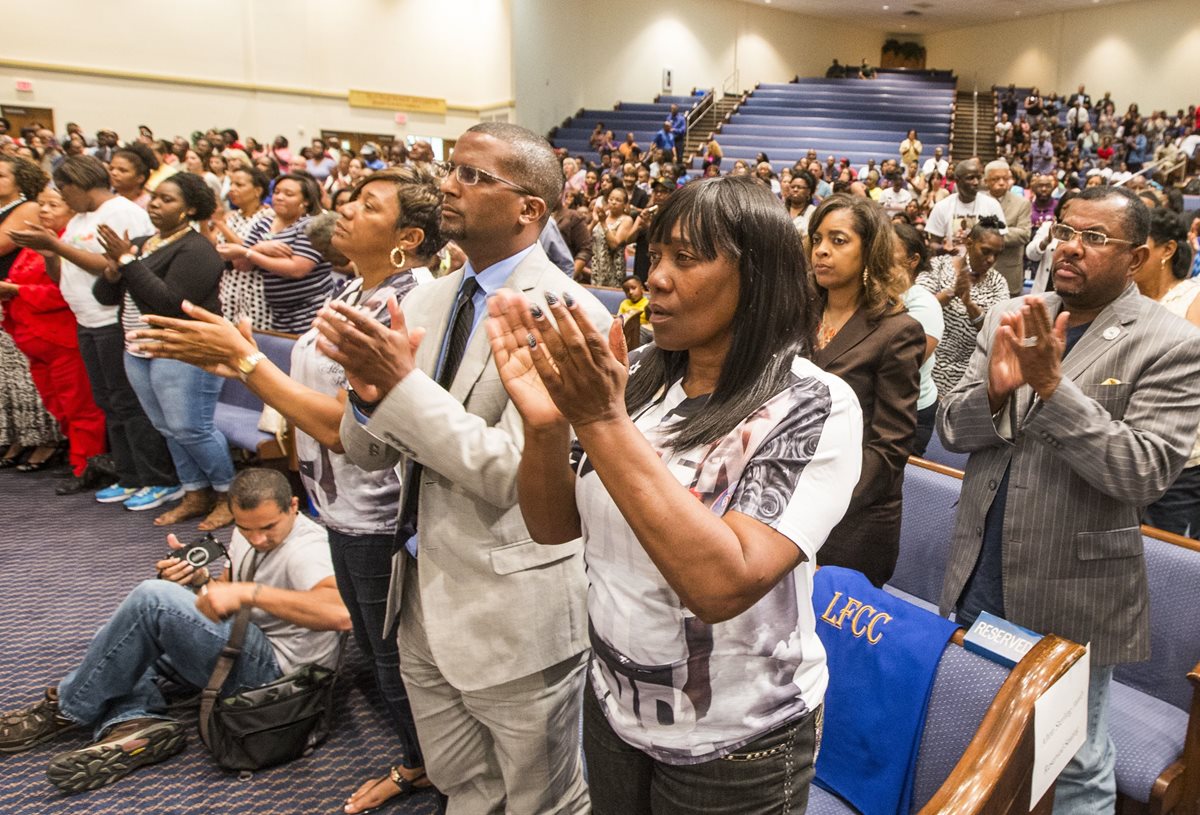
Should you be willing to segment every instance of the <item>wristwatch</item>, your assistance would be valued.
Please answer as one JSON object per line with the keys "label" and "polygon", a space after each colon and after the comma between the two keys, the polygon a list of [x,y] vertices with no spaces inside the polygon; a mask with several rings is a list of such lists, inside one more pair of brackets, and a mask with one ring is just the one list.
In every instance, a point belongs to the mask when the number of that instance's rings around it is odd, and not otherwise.
{"label": "wristwatch", "polygon": [[371,416],[382,400],[371,402],[364,399],[352,388],[347,388],[347,397],[353,407],[366,416]]}
{"label": "wristwatch", "polygon": [[237,365],[242,381],[246,381],[249,375],[253,373],[261,361],[267,357],[261,350],[244,357],[237,359]]}

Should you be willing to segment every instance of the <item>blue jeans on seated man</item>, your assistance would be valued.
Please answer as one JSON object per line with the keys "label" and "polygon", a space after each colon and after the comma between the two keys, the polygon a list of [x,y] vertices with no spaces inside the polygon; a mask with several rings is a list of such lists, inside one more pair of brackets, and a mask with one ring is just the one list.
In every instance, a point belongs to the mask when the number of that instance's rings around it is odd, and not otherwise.
{"label": "blue jeans on seated man", "polygon": [[[162,659],[168,663],[172,674],[199,689],[205,687],[231,630],[233,619],[215,623],[196,609],[194,592],[170,581],[153,579],[138,584],[93,638],[81,663],[61,681],[58,691],[60,713],[79,724],[93,726],[96,740],[114,724],[138,718],[170,718],[165,701],[156,682],[155,663]],[[247,626],[243,648],[223,690],[264,685],[282,676],[268,638],[253,622]]]}
{"label": "blue jeans on seated man", "polygon": [[234,476],[234,469],[227,440],[215,426],[214,419],[215,409],[223,382],[221,378],[189,364],[175,360],[139,358],[126,353],[124,359],[126,374],[142,406],[154,427],[165,438],[181,484],[188,491],[198,491],[210,487],[219,492],[226,492]]}

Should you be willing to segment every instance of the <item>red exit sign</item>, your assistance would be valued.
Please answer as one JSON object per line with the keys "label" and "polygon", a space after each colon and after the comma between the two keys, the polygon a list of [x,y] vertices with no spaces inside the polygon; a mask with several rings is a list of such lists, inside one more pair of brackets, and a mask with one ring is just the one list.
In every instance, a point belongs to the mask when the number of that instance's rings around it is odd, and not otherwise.
{"label": "red exit sign", "polygon": [[15,91],[28,93],[33,91],[33,83],[29,80],[15,80]]}

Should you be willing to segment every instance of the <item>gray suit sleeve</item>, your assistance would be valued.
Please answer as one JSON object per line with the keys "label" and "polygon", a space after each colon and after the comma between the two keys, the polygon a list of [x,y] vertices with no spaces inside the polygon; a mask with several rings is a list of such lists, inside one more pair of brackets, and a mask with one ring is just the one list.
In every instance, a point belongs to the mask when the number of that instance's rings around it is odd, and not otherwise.
{"label": "gray suit sleeve", "polygon": [[[1032,409],[1023,431],[1041,439],[1081,477],[1099,491],[1119,501],[1137,506],[1146,506],[1161,497],[1179,475],[1196,438],[1200,401],[1200,391],[1193,385],[1200,362],[1200,339],[1194,338],[1177,345],[1151,363],[1132,385],[1087,385],[1087,394],[1079,384],[1064,378],[1051,398]],[[1116,420],[1103,403],[1111,398],[1119,402],[1122,396],[1115,388],[1132,387],[1123,415]],[[1104,389],[1114,389],[1112,397],[1104,395]]]}
{"label": "gray suit sleeve", "polygon": [[937,421],[937,431],[945,449],[955,452],[969,453],[988,448],[1012,443],[999,433],[993,420],[987,392],[990,342],[998,326],[1002,308],[996,307],[990,310],[977,336],[977,345],[963,377],[951,392],[943,397]]}
{"label": "gray suit sleeve", "polygon": [[339,433],[346,457],[356,466],[366,471],[376,471],[393,468],[400,462],[401,452],[369,431],[355,415],[353,406],[347,400],[340,427]]}

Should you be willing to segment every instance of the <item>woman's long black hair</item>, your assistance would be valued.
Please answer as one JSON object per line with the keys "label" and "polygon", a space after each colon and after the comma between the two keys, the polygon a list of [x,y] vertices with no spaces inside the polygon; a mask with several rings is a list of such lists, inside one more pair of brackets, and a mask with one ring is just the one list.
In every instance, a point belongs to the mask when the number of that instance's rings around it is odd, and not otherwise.
{"label": "woman's long black hair", "polygon": [[[715,388],[702,409],[675,424],[668,438],[673,449],[684,450],[718,440],[788,385],[794,356],[811,357],[816,322],[815,301],[809,283],[801,237],[785,211],[770,190],[751,178],[727,176],[691,182],[672,194],[652,223],[648,237],[650,244],[671,240],[676,228],[702,259],[712,261],[723,255],[738,265],[739,298],[732,324],[732,341]],[[631,414],[658,397],[687,371],[688,351],[666,351],[651,344],[642,354],[626,388],[626,406]]]}

